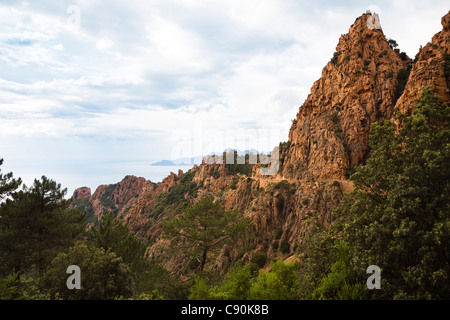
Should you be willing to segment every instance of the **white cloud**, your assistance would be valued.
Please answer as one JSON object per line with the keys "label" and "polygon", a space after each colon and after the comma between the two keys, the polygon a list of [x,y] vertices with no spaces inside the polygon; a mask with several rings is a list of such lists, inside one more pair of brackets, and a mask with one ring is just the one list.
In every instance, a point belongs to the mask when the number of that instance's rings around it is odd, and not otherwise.
{"label": "white cloud", "polygon": [[[129,146],[121,158],[170,158],[183,138],[190,141],[201,136],[204,152],[217,151],[216,145],[234,143],[238,146],[261,142],[257,130],[271,133],[271,144],[287,139],[290,123],[335,49],[340,35],[346,32],[356,17],[372,4],[381,9],[381,23],[386,34],[396,39],[403,50],[412,55],[440,29],[440,17],[448,10],[446,1],[437,1],[432,4],[416,1],[375,2],[369,1],[343,5],[335,2],[279,1],[274,0],[258,1],[219,0],[214,2],[161,0],[144,1],[130,0],[126,2],[115,0],[104,2],[81,0],[55,2],[45,0],[37,2],[0,4],[0,136],[3,141],[33,140],[38,145],[48,138],[71,141],[76,137],[93,147],[85,149],[80,147],[73,151],[69,148],[60,156],[69,161],[80,153],[93,161],[114,157],[109,149],[101,148],[106,145]],[[66,8],[75,4],[80,10],[79,29],[67,22],[70,16]],[[2,157],[20,158],[12,142],[2,145]],[[51,158],[56,151],[49,148],[46,157]],[[96,148],[103,150],[99,155],[95,155]]]}

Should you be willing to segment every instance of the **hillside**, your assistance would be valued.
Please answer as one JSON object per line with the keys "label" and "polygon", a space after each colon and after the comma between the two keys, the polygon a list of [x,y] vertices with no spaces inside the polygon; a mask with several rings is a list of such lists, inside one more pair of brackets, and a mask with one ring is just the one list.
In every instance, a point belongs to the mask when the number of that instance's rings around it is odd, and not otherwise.
{"label": "hillside", "polygon": [[390,45],[380,27],[370,28],[367,22],[373,16],[367,12],[356,19],[347,33],[340,37],[335,52],[323,70],[321,77],[312,85],[310,93],[300,108],[289,130],[289,140],[276,147],[275,151],[279,153],[280,167],[277,175],[261,175],[259,164],[208,164],[204,162],[185,172],[172,173],[158,184],[141,178],[128,176],[116,184],[100,186],[92,195],[86,187],[75,190],[73,206],[87,212],[89,222],[94,225],[109,210],[125,222],[130,230],[138,237],[148,242],[148,253],[172,271],[183,271],[191,258],[178,254],[168,255],[169,241],[161,236],[162,222],[184,213],[185,208],[206,195],[211,195],[228,209],[241,211],[251,219],[253,239],[235,246],[224,246],[208,267],[224,271],[236,261],[249,262],[258,251],[266,256],[266,265],[273,259],[286,259],[296,256],[312,226],[318,224],[328,228],[332,220],[332,211],[339,203],[344,193],[352,190],[352,182],[347,178],[354,167],[365,162],[370,151],[368,144],[370,126],[393,118],[396,110],[411,111],[412,102],[419,97],[424,87],[430,84],[443,103],[450,103],[450,43],[450,12],[442,18],[443,29],[411,59]]}

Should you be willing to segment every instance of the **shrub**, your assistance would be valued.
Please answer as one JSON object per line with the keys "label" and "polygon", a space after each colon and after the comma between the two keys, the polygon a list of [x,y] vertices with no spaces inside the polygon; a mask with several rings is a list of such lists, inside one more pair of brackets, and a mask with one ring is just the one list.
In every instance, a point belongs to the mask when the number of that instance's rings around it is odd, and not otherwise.
{"label": "shrub", "polygon": [[276,232],[275,235],[275,239],[278,240],[281,238],[283,231],[284,230],[280,227],[279,227]]}
{"label": "shrub", "polygon": [[331,60],[332,65],[333,64],[336,64],[338,62],[338,58],[341,54],[343,52],[339,51],[338,52],[334,52],[333,57]]}
{"label": "shrub", "polygon": [[406,53],[407,52],[401,52],[399,55],[402,60],[405,61],[409,59],[409,58]]}
{"label": "shrub", "polygon": [[254,253],[252,257],[251,262],[256,264],[259,268],[263,268],[267,260],[267,256],[266,253],[259,251],[255,253]]}
{"label": "shrub", "polygon": [[395,101],[402,95],[409,77],[411,69],[411,66],[407,67],[409,68],[403,69],[405,68],[400,69],[400,70],[397,76],[397,84],[395,88]]}
{"label": "shrub", "polygon": [[236,177],[236,179],[235,177],[230,185],[230,189],[235,190],[237,188],[237,184],[239,180],[239,177]]}
{"label": "shrub", "polygon": [[380,58],[388,54],[387,50],[385,50],[381,53],[380,53],[378,57]]}
{"label": "shrub", "polygon": [[444,65],[444,73],[448,86],[450,83],[450,54],[445,54],[444,57],[445,60]]}
{"label": "shrub", "polygon": [[282,241],[280,247],[281,252],[284,254],[288,254],[290,251],[290,244],[286,241]]}
{"label": "shrub", "polygon": [[278,250],[279,246],[279,242],[277,241],[273,241],[272,246],[274,250]]}
{"label": "shrub", "polygon": [[393,39],[388,39],[387,41],[390,47],[393,49],[397,47],[398,47],[398,46],[397,42]]}

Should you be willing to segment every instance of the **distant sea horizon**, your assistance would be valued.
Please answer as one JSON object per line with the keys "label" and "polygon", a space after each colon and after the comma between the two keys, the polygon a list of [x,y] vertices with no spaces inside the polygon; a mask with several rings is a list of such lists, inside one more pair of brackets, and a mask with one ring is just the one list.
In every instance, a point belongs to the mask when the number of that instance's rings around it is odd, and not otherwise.
{"label": "distant sea horizon", "polygon": [[153,165],[148,162],[121,162],[119,163],[96,163],[95,165],[85,166],[81,164],[67,166],[55,163],[51,164],[42,163],[25,165],[16,167],[10,163],[2,166],[2,173],[13,172],[14,178],[21,178],[24,184],[29,187],[33,185],[34,179],[40,179],[43,175],[61,184],[62,189],[67,188],[66,198],[71,198],[75,189],[82,187],[90,187],[92,194],[101,185],[115,184],[121,181],[128,175],[142,177],[155,183],[160,182],[172,172],[177,174],[180,169],[185,173],[195,165],[185,165],[163,166]]}

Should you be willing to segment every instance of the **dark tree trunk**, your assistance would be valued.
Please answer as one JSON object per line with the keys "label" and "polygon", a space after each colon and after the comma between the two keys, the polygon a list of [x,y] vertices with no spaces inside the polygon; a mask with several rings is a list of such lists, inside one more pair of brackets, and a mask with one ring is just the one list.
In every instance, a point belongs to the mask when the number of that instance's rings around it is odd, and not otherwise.
{"label": "dark tree trunk", "polygon": [[202,254],[202,259],[199,267],[200,271],[203,271],[204,267],[206,263],[207,255],[208,248],[206,247],[205,247]]}

